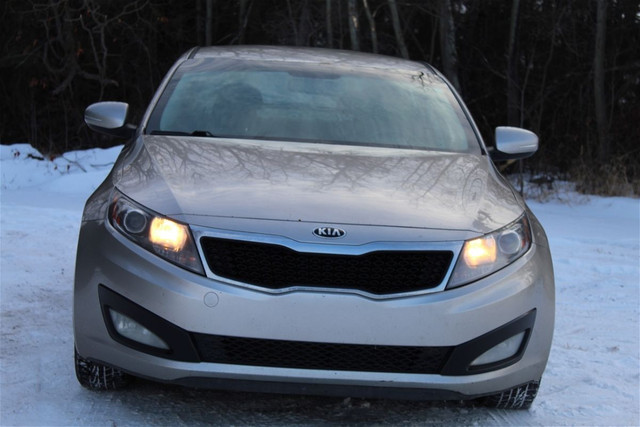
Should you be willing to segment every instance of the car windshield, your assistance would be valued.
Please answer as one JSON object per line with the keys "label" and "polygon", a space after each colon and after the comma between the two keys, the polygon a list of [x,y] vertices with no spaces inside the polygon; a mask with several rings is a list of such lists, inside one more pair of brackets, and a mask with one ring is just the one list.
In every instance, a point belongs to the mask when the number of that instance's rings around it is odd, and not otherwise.
{"label": "car windshield", "polygon": [[479,145],[469,122],[457,101],[445,83],[435,75],[414,70],[379,70],[343,67],[332,64],[291,63],[282,61],[242,61],[226,59],[195,59],[186,61],[177,70],[166,87],[149,119],[146,129],[147,134],[210,136],[215,137],[309,142],[391,147],[459,152],[479,152]]}

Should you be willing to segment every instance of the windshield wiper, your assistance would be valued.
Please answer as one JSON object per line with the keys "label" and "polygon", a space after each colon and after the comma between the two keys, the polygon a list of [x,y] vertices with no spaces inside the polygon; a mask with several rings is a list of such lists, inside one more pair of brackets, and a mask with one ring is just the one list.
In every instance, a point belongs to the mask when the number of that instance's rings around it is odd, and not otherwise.
{"label": "windshield wiper", "polygon": [[177,136],[186,136],[207,137],[216,137],[212,133],[206,130],[197,130],[190,132],[176,131],[154,130],[150,132],[150,135],[154,135]]}
{"label": "windshield wiper", "polygon": [[212,133],[206,130],[196,130],[190,133],[191,136],[208,137],[216,137]]}

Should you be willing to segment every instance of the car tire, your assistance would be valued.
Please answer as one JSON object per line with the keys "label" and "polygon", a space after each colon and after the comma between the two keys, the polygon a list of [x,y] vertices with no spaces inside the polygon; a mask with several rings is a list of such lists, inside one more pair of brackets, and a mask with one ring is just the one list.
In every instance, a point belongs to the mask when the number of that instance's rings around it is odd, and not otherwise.
{"label": "car tire", "polygon": [[84,358],[78,354],[76,349],[74,353],[76,377],[79,383],[84,387],[90,390],[96,391],[115,390],[126,387],[132,380],[131,376],[118,369],[90,361]]}
{"label": "car tire", "polygon": [[485,397],[482,401],[483,405],[490,408],[507,409],[529,409],[531,406],[538,392],[540,381],[533,381],[526,384],[497,394]]}

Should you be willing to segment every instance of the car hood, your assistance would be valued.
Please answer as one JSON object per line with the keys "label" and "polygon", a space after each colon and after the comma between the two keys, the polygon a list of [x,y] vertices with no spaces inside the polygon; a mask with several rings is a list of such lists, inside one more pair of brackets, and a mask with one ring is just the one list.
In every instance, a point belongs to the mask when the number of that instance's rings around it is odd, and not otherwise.
{"label": "car hood", "polygon": [[497,175],[485,157],[479,155],[322,144],[166,136],[143,136],[117,164],[113,174],[116,187],[134,200],[159,213],[172,217],[217,217],[321,223],[326,225],[351,224],[469,231],[484,233],[500,228],[519,217],[523,211],[512,191]]}

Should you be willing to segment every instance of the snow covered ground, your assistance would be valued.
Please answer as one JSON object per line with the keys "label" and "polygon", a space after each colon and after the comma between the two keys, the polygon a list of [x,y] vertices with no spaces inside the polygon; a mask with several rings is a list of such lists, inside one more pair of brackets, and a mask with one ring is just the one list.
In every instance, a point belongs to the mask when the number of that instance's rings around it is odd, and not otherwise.
{"label": "snow covered ground", "polygon": [[556,273],[557,295],[557,317],[553,348],[538,398],[530,411],[491,410],[453,403],[427,403],[235,393],[195,390],[140,381],[131,389],[119,392],[94,393],[81,388],[74,377],[71,298],[76,242],[83,202],[107,174],[120,148],[71,152],[51,162],[36,159],[41,155],[27,145],[0,146],[1,201],[0,220],[1,237],[0,290],[0,425],[130,425],[149,424],[174,425],[227,424],[274,425],[335,423],[348,424],[583,425],[640,425],[639,380],[640,203],[639,199],[586,197],[566,191],[544,203],[529,203],[545,227],[550,238]]}

